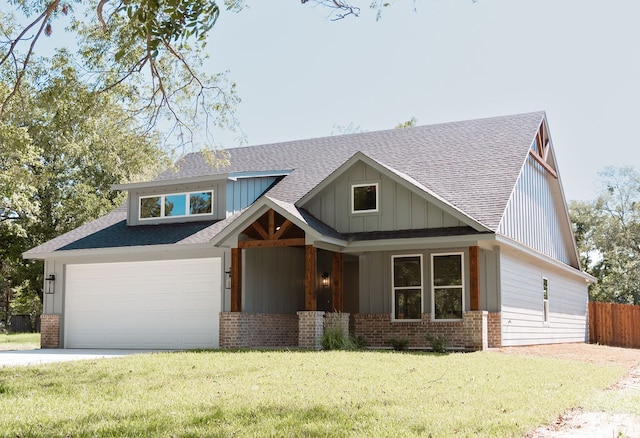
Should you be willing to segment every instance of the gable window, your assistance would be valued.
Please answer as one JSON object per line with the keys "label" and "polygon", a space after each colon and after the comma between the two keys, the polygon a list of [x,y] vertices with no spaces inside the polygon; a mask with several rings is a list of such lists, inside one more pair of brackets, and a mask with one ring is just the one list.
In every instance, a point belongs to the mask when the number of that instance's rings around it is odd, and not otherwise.
{"label": "gable window", "polygon": [[371,184],[358,184],[352,185],[352,213],[373,212],[378,212],[378,183],[373,183]]}
{"label": "gable window", "polygon": [[212,207],[213,191],[203,191],[201,192],[194,192],[140,197],[140,219],[148,219],[170,217],[180,217],[209,214],[213,214]]}
{"label": "gable window", "polygon": [[398,320],[408,319],[411,320],[420,320],[422,313],[422,294],[423,290],[422,261],[422,255],[410,255],[406,256],[392,256],[393,282],[393,319]]}
{"label": "gable window", "polygon": [[464,298],[463,267],[463,253],[452,253],[450,254],[436,254],[432,255],[432,298],[433,318],[436,320],[457,320],[463,318]]}
{"label": "gable window", "polygon": [[542,279],[543,299],[543,322],[548,324],[549,320],[549,313],[548,292],[548,281],[547,277]]}

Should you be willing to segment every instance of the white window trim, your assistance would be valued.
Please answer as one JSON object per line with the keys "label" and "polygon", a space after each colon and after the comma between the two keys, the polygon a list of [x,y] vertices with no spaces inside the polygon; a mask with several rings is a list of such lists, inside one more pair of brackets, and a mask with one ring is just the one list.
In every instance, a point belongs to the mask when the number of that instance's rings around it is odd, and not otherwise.
{"label": "white window trim", "polygon": [[[443,322],[462,321],[464,318],[464,314],[466,310],[466,302],[465,297],[466,293],[465,282],[465,252],[447,252],[445,253],[431,253],[431,260],[430,270],[431,278],[430,284],[431,292],[431,321]],[[434,258],[440,256],[449,256],[452,255],[459,255],[461,259],[461,286],[438,286],[438,289],[445,289],[462,288],[462,317],[453,319],[436,319],[435,314],[435,290],[436,288],[434,284]]]}
{"label": "white window trim", "polygon": [[[542,277],[542,296],[543,300],[542,317],[544,325],[549,325],[549,281],[547,277]],[[545,289],[545,284],[546,286],[546,292]],[[545,291],[546,293],[546,299],[545,296]]]}
{"label": "white window trim", "polygon": [[[361,214],[378,213],[379,211],[379,182],[372,182],[370,183],[365,183],[351,184],[350,196],[351,200],[351,213],[355,215]],[[354,189],[358,187],[368,187],[370,186],[375,186],[376,200],[376,208],[368,210],[355,210],[355,205]]]}
{"label": "white window trim", "polygon": [[[391,322],[412,322],[421,321],[424,307],[424,273],[423,254],[398,254],[396,255],[392,255],[391,262]],[[421,302],[420,319],[395,319],[395,290],[402,290],[417,289],[417,286],[395,287],[394,282],[394,274],[395,258],[408,258],[410,257],[419,257],[420,261],[420,292]]]}
{"label": "white window trim", "polygon": [[[204,216],[213,214],[214,204],[214,190],[210,189],[203,190],[198,190],[189,192],[167,193],[150,195],[140,196],[138,199],[138,219],[141,221],[161,220],[179,218]],[[211,212],[207,213],[194,214],[190,214],[190,196],[193,194],[199,194],[202,193],[211,193]],[[186,214],[180,215],[165,216],[165,198],[168,196],[178,196],[183,194],[185,197],[185,208]],[[151,217],[145,218],[141,217],[141,204],[143,199],[156,198],[160,196],[160,205],[161,209],[159,217]]]}

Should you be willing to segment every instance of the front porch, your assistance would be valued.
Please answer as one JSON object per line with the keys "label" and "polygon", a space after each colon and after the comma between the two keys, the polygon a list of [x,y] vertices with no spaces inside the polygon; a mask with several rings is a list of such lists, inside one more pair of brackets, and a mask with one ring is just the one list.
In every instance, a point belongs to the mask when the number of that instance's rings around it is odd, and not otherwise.
{"label": "front porch", "polygon": [[[236,237],[235,246],[231,250],[229,312],[222,312],[220,318],[220,348],[300,348],[316,350],[321,348],[321,341],[325,328],[336,325],[342,327],[344,335],[361,338],[369,348],[388,348],[390,339],[407,340],[410,348],[427,349],[431,347],[426,338],[427,334],[446,336],[450,349],[461,350],[479,350],[500,346],[500,313],[490,313],[480,308],[479,248],[475,246],[468,247],[470,295],[469,306],[462,314],[462,319],[454,321],[431,321],[430,313],[422,313],[420,318],[411,321],[392,318],[392,312],[385,313],[361,307],[360,263],[357,256],[319,249],[313,245],[304,230],[276,211],[269,209],[247,226]],[[378,306],[389,306],[383,297]]]}

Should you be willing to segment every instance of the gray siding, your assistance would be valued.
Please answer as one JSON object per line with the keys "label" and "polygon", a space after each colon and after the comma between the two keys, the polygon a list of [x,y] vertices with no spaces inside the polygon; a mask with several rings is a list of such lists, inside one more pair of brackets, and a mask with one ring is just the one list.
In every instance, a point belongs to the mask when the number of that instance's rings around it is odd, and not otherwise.
{"label": "gray siding", "polygon": [[251,205],[256,200],[270,187],[278,180],[278,177],[258,177],[254,178],[245,178],[234,181],[228,181],[226,187],[226,213],[227,217]]}
{"label": "gray siding", "polygon": [[257,248],[243,250],[243,264],[242,299],[244,312],[265,313],[294,313],[304,309],[304,299],[305,295],[304,282],[304,248]]}
{"label": "gray siding", "polygon": [[[391,313],[392,305],[392,283],[391,274],[392,256],[406,254],[421,254],[423,258],[423,308],[422,313],[431,313],[431,254],[464,252],[464,282],[465,286],[464,297],[464,311],[468,310],[470,299],[468,261],[468,248],[449,248],[440,250],[393,251],[373,252],[360,256],[360,274],[359,278],[360,286],[359,313]],[[495,301],[495,296],[491,299]]]}
{"label": "gray siding", "polygon": [[498,250],[493,251],[481,250],[480,253],[480,299],[481,309],[491,312],[496,312],[500,311],[500,281],[499,260],[500,254]]}
{"label": "gray siding", "polygon": [[[586,342],[588,325],[587,316],[588,293],[585,281],[577,276],[573,278],[561,271],[553,270],[550,265],[526,263],[515,255],[502,253],[500,260],[500,277],[502,293],[502,344],[506,346],[568,342]],[[542,281],[543,277],[548,279],[549,295],[549,322],[543,323],[543,302]]]}
{"label": "gray siding", "polygon": [[[155,188],[133,189],[129,190],[128,197],[128,212],[127,225],[148,225],[160,223],[177,223],[182,222],[221,219],[225,219],[225,198],[224,181],[213,181],[211,182],[205,182],[186,184],[177,184],[173,186],[164,186]],[[154,220],[149,220],[139,221],[139,213],[140,197],[146,196],[203,191],[206,190],[213,190],[213,215],[201,215],[190,217],[163,218]]]}
{"label": "gray siding", "polygon": [[529,156],[526,162],[506,209],[502,220],[498,228],[498,233],[503,234],[540,252],[577,268],[577,261],[574,254],[571,230],[567,219],[558,181],[549,174],[533,157]]}
{"label": "gray siding", "polygon": [[[420,195],[409,190],[397,182],[362,162],[357,162],[348,170],[337,178],[334,182],[303,206],[323,222],[340,232],[348,233],[353,232],[385,231],[463,226],[465,224],[433,204],[428,202]],[[351,188],[353,184],[362,184],[365,183],[378,183],[379,197],[379,211],[374,213],[351,213]]]}

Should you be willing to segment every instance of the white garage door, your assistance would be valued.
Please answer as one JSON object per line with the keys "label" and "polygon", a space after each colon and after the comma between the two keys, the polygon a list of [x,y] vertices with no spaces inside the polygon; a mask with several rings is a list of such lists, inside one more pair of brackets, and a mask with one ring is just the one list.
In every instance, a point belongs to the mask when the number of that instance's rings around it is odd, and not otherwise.
{"label": "white garage door", "polygon": [[219,313],[221,309],[221,258],[216,258],[199,259],[67,265],[64,322],[65,348],[134,348],[157,349],[219,348]]}

